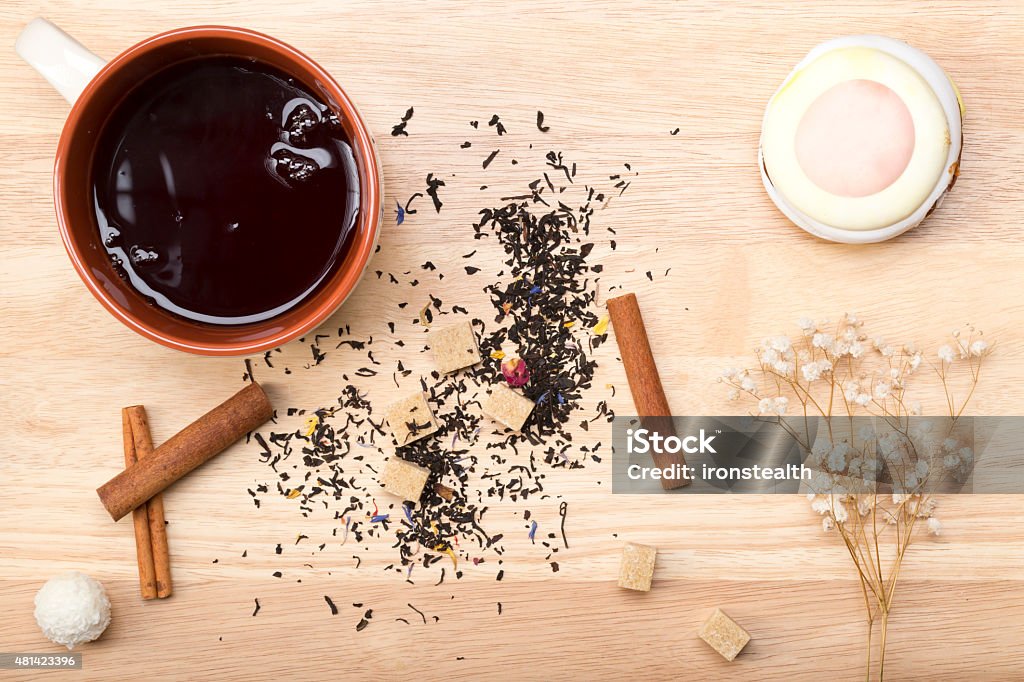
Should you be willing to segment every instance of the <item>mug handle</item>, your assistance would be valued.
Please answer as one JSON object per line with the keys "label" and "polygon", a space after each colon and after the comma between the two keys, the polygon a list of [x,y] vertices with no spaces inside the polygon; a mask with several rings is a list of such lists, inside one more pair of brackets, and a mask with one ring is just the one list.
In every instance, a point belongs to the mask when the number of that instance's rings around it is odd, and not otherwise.
{"label": "mug handle", "polygon": [[91,52],[69,35],[47,20],[37,17],[24,28],[17,39],[15,47],[17,54],[44,77],[69,103],[74,104],[83,90],[104,65],[106,61]]}

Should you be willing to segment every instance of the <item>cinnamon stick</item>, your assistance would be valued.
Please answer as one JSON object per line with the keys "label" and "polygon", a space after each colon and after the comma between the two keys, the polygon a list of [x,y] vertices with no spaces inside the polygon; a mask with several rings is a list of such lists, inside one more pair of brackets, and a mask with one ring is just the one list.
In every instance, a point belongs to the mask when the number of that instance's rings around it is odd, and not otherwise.
{"label": "cinnamon stick", "polygon": [[[643,427],[666,437],[676,435],[668,403],[650,346],[647,334],[635,294],[631,293],[607,300],[607,306],[635,407]],[[685,465],[685,459],[681,453],[654,452],[652,456],[657,467],[664,469],[679,465]],[[689,480],[682,477],[660,479],[663,489],[674,489],[687,485]]]}
{"label": "cinnamon stick", "polygon": [[[132,512],[136,547],[141,596],[145,600],[157,598],[157,592],[154,561],[147,510],[145,504]],[[137,460],[133,431],[127,407],[122,412],[122,423],[124,456],[126,469],[133,466]]]}
{"label": "cinnamon stick", "polygon": [[115,521],[120,519],[211,458],[224,450],[247,433],[269,420],[273,413],[273,409],[263,389],[256,383],[252,383],[226,401],[198,419],[134,465],[128,468],[97,489],[97,493],[108,512]]}
{"label": "cinnamon stick", "polygon": [[[172,595],[172,583],[170,571],[170,561],[162,493],[152,496],[147,503],[133,512],[133,518],[138,509],[146,509],[155,575],[157,596],[162,599]],[[141,460],[152,455],[153,447],[147,414],[144,406],[139,405],[125,408],[130,421],[137,458]]]}

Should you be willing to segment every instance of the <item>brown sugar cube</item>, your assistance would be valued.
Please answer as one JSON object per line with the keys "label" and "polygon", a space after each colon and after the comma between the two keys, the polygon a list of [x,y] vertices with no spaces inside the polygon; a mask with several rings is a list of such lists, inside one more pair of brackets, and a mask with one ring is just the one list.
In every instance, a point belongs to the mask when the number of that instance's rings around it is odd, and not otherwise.
{"label": "brown sugar cube", "polygon": [[504,384],[496,384],[491,388],[491,393],[480,402],[484,414],[515,431],[519,431],[534,408],[534,402]]}
{"label": "brown sugar cube", "polygon": [[470,322],[464,322],[431,332],[429,340],[437,369],[444,375],[478,363],[481,360],[476,337]]}
{"label": "brown sugar cube", "polygon": [[656,547],[629,542],[623,546],[618,583],[619,587],[646,592],[650,590],[652,582],[657,552]]}
{"label": "brown sugar cube", "polygon": [[381,481],[386,491],[408,501],[418,502],[422,493],[430,473],[428,469],[394,455],[386,463],[382,476]]}
{"label": "brown sugar cube", "polygon": [[385,411],[385,419],[391,430],[395,441],[400,447],[420,439],[437,431],[439,427],[437,422],[423,392],[417,391],[389,405]]}
{"label": "brown sugar cube", "polygon": [[710,617],[704,623],[698,633],[700,637],[728,661],[732,661],[740,652],[750,640],[750,635],[741,627],[717,607]]}

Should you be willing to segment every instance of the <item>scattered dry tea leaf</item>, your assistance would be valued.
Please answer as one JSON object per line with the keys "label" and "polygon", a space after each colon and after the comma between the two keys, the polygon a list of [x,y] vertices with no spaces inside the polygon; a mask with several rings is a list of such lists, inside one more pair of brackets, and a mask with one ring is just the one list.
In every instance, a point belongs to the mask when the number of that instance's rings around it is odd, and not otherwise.
{"label": "scattered dry tea leaf", "polygon": [[451,501],[454,497],[454,490],[440,483],[435,483],[433,488],[435,493],[447,501]]}

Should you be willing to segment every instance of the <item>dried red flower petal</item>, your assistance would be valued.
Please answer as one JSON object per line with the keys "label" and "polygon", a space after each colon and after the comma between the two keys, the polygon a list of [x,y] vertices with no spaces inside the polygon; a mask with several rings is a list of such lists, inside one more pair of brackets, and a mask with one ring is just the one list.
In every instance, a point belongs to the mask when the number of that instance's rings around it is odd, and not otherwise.
{"label": "dried red flower petal", "polygon": [[530,379],[530,371],[524,360],[513,356],[501,364],[502,373],[508,384],[512,387],[521,387],[528,383]]}

